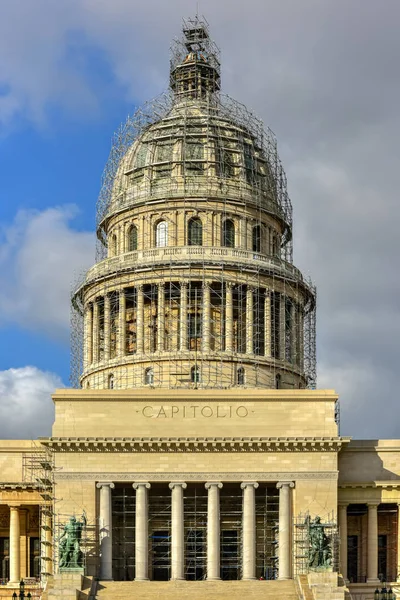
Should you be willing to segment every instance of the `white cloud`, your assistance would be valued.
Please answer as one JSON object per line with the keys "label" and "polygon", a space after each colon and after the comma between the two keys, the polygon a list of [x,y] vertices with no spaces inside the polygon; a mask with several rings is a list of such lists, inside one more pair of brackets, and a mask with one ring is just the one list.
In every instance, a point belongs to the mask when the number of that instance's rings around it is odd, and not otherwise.
{"label": "white cloud", "polygon": [[0,317],[2,321],[16,322],[24,328],[42,332],[54,338],[67,338],[69,331],[69,305],[71,288],[77,277],[94,262],[94,237],[92,233],[76,231],[71,226],[71,222],[76,214],[76,207],[64,206],[38,211],[23,211],[19,212],[13,225],[4,231],[4,243],[0,245]]}
{"label": "white cloud", "polygon": [[63,387],[62,381],[56,374],[42,371],[32,366],[27,366],[22,368],[14,368],[0,372],[0,439],[34,439],[41,436],[50,436],[52,424],[54,420],[54,409],[51,395],[56,388]]}

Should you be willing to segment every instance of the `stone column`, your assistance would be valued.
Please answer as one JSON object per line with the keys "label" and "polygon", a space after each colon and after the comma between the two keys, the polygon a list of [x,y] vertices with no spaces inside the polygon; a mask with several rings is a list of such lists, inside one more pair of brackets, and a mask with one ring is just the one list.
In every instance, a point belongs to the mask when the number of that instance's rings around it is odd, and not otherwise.
{"label": "stone column", "polygon": [[220,580],[220,506],[219,491],[224,486],[219,482],[206,482],[205,487],[208,491],[207,524],[207,580]]}
{"label": "stone column", "polygon": [[165,331],[165,292],[164,283],[160,283],[158,286],[158,291],[157,314],[157,349],[159,352],[163,352],[165,347],[164,341]]}
{"label": "stone column", "polygon": [[279,320],[280,320],[279,334],[280,340],[279,339],[280,353],[280,359],[285,361],[286,353],[286,334],[285,336],[286,330],[286,299],[285,295],[281,293],[280,296],[280,304],[279,308],[280,312]]}
{"label": "stone column", "polygon": [[367,552],[367,582],[375,583],[379,581],[378,578],[378,515],[377,513],[378,503],[368,503],[368,532],[367,541],[368,545]]}
{"label": "stone column", "polygon": [[255,506],[255,490],[258,488],[259,484],[255,482],[244,482],[240,484],[243,491],[243,517],[242,546],[243,568],[242,580],[250,580],[255,579],[256,561],[256,529]]}
{"label": "stone column", "polygon": [[246,295],[246,354],[253,354],[253,289],[248,285]]}
{"label": "stone column", "polygon": [[10,562],[9,566],[10,576],[9,584],[15,584],[19,583],[21,574],[20,571],[20,523],[19,506],[10,506],[10,525],[9,542]]}
{"label": "stone column", "polygon": [[112,580],[112,517],[111,494],[111,490],[115,488],[114,483],[109,482],[105,483],[99,482],[96,487],[100,490],[99,524],[100,563],[100,580]]}
{"label": "stone column", "polygon": [[135,577],[135,581],[141,581],[148,580],[148,490],[151,488],[150,483],[146,482],[133,483],[133,487],[136,491],[135,524],[135,568],[136,572]]}
{"label": "stone column", "polygon": [[93,360],[92,354],[93,342],[93,308],[91,303],[86,306],[85,315],[84,340],[84,348],[85,356],[84,367],[85,369],[89,367]]}
{"label": "stone column", "polygon": [[96,297],[93,303],[93,341],[92,346],[93,350],[93,361],[94,363],[98,362],[99,358],[99,307],[98,302]]}
{"label": "stone column", "polygon": [[137,353],[141,355],[144,351],[144,302],[143,285],[139,285],[136,287],[137,293],[137,322],[136,320],[137,330],[136,334],[137,336]]}
{"label": "stone column", "polygon": [[122,357],[126,355],[126,300],[125,289],[121,289],[119,295],[119,346],[118,355]]}
{"label": "stone column", "polygon": [[291,519],[291,489],[294,488],[294,483],[289,481],[277,482],[277,487],[279,490],[279,533],[278,542],[279,564],[279,579],[291,579]]}
{"label": "stone column", "polygon": [[296,304],[292,299],[290,310],[291,331],[290,333],[291,355],[291,360],[292,364],[298,364],[298,357],[296,356],[297,340],[297,318],[296,320],[297,315]]}
{"label": "stone column", "polygon": [[104,299],[104,360],[106,361],[110,359],[110,329],[111,331],[110,323],[111,319],[110,302],[110,296],[107,294],[105,294]]}
{"label": "stone column", "polygon": [[228,353],[233,351],[233,284],[229,282],[226,285],[226,291],[225,300],[226,304],[225,309],[225,349]]}
{"label": "stone column", "polygon": [[187,282],[181,282],[180,305],[180,350],[187,350],[187,309],[188,305],[187,296]]}
{"label": "stone column", "polygon": [[211,316],[211,308],[210,287],[208,283],[203,284],[203,295],[202,326],[202,330],[203,352],[209,353],[210,349],[210,338]]}
{"label": "stone column", "polygon": [[171,536],[171,580],[185,580],[184,571],[184,507],[183,490],[187,488],[187,484],[182,482],[173,482],[169,484],[171,491],[171,499],[172,503],[171,512],[171,523],[172,527]]}
{"label": "stone column", "polygon": [[344,579],[347,580],[347,552],[348,548],[347,531],[347,504],[339,504],[338,511],[339,530],[340,536],[340,571]]}
{"label": "stone column", "polygon": [[271,320],[271,298],[270,291],[266,290],[265,294],[264,317],[264,325],[265,347],[265,357],[271,357],[271,325],[272,327]]}

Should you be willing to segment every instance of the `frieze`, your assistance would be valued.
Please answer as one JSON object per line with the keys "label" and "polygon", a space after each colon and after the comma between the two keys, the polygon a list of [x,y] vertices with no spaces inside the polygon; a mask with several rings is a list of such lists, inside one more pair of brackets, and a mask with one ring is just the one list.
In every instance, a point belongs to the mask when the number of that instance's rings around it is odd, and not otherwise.
{"label": "frieze", "polygon": [[133,438],[69,438],[51,438],[44,443],[59,452],[105,452],[109,453],[116,452],[127,452],[131,453],[150,452],[160,453],[171,452],[268,452],[338,452],[343,444],[348,443],[349,439],[334,437],[330,438],[320,437],[306,438],[242,437],[228,438],[222,437],[186,438],[153,438],[149,437]]}
{"label": "frieze", "polygon": [[337,480],[338,476],[337,471],[318,471],[314,472],[200,472],[196,473],[190,472],[149,472],[141,473],[133,472],[129,473],[81,472],[56,472],[56,481],[69,480],[106,481],[110,481],[114,482],[121,481],[158,481],[163,482],[178,481],[220,481],[241,482],[245,480],[259,481],[302,480],[313,480],[317,479],[324,480]]}

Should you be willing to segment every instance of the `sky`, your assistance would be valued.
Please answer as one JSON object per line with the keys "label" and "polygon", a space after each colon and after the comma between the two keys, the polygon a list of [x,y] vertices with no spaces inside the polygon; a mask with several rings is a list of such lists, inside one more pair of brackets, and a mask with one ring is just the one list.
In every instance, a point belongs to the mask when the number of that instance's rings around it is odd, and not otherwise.
{"label": "sky", "polygon": [[318,289],[317,336],[318,388],[333,388],[340,394],[341,434],[361,438],[400,438],[398,387],[400,320],[399,240],[400,212],[399,204],[400,72],[398,67],[400,4],[397,0],[202,0],[56,0],[0,0],[0,438],[27,438],[50,435],[53,412],[51,392],[69,384],[69,303],[71,287],[81,272],[94,262],[95,206],[113,132],[135,109],[167,88],[170,41],[180,34],[182,17],[205,14],[213,37],[222,50],[222,90],[248,106],[275,132],[288,178],[288,187],[294,209],[294,264],[311,276]]}

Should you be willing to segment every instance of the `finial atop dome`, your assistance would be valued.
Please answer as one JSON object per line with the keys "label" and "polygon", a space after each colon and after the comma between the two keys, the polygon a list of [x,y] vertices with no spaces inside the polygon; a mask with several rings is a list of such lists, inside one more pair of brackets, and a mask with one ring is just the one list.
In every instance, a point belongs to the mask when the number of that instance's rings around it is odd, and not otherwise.
{"label": "finial atop dome", "polygon": [[220,90],[220,50],[209,36],[209,26],[204,17],[196,16],[183,22],[183,35],[180,40],[174,40],[171,50],[170,86],[177,98],[205,99]]}

